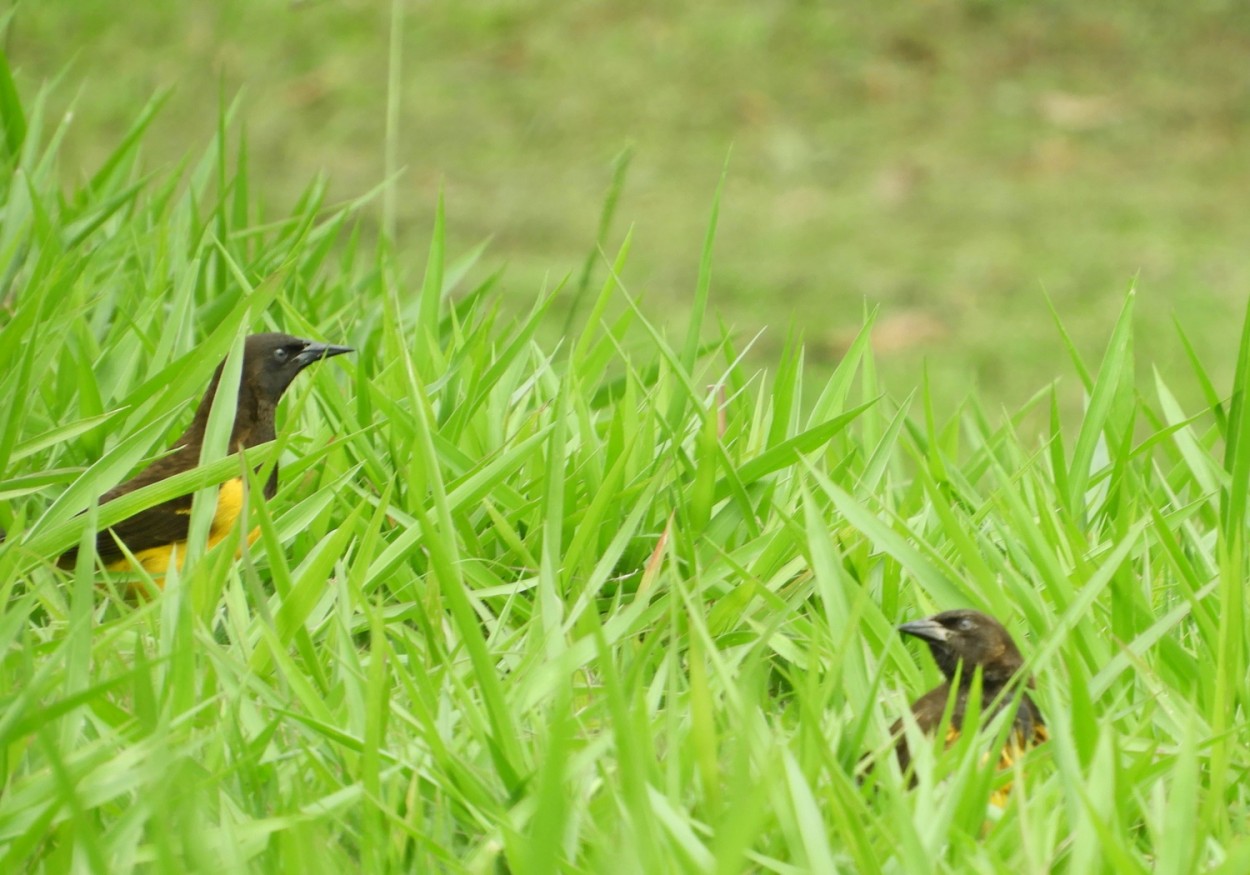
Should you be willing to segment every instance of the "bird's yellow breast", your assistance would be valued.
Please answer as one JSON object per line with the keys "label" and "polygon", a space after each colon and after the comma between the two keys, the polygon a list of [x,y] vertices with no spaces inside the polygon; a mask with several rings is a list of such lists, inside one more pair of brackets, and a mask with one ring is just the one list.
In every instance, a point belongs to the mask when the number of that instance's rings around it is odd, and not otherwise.
{"label": "bird's yellow breast", "polygon": [[[225,538],[235,525],[243,510],[245,489],[242,478],[235,478],[220,484],[216,508],[211,524],[207,545],[210,549]],[[163,575],[168,569],[173,551],[177,549],[176,566],[181,570],[185,555],[185,538],[168,544],[141,550],[134,554],[138,563],[151,575]],[[106,565],[109,570],[124,571],[132,569],[131,563],[124,559]],[[248,535],[249,544],[253,543],[259,534],[258,529]],[[191,514],[189,509],[178,513]]]}
{"label": "bird's yellow breast", "polygon": [[242,478],[236,478],[223,483],[219,490],[216,508],[211,526],[208,546],[212,547],[222,539],[235,524],[243,509],[244,501],[244,487]]}

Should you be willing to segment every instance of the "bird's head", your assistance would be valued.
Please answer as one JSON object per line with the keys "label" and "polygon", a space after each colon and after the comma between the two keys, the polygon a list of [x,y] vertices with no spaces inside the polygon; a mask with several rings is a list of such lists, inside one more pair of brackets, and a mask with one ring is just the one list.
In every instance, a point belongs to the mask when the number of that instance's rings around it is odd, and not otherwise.
{"label": "bird's head", "polygon": [[982,613],[971,610],[953,610],[940,613],[924,619],[903,624],[898,627],[900,632],[922,639],[927,643],[939,668],[948,680],[953,680],[959,664],[963,663],[960,682],[964,685],[970,684],[975,668],[981,667],[985,682],[1004,683],[1022,666],[1023,658],[1006,629],[996,620]]}
{"label": "bird's head", "polygon": [[248,336],[245,342],[242,380],[244,385],[250,385],[262,396],[276,403],[291,382],[302,370],[318,360],[354,351],[348,347],[330,345],[278,333],[267,333]]}

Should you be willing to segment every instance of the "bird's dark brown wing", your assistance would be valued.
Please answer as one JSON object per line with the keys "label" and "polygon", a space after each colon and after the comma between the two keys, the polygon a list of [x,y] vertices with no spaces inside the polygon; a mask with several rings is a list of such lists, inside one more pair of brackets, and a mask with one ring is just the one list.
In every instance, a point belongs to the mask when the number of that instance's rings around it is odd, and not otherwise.
{"label": "bird's dark brown wing", "polygon": [[[1030,698],[1024,695],[1013,718],[1013,725],[1000,758],[1000,766],[1007,767],[1026,750],[1047,740],[1049,736],[1040,712]],[[950,695],[950,684],[943,684],[919,698],[912,706],[912,714],[917,725],[926,736],[933,736],[938,732]],[[948,746],[959,738],[970,691],[961,687],[954,704],[944,742]],[[901,718],[891,726],[891,735],[897,738],[896,751],[901,770],[906,771],[911,759]],[[992,703],[1001,691],[990,690],[985,693]],[[996,710],[988,713],[985,719],[993,716]]]}
{"label": "bird's dark brown wing", "polygon": [[[132,553],[187,540],[193,496],[188,495],[176,498],[136,514],[112,526],[111,530]],[[97,538],[97,553],[105,564],[122,559],[123,555],[110,531],[100,532]]]}
{"label": "bird's dark brown wing", "polygon": [[[187,494],[162,503],[131,516],[98,533],[95,550],[105,565],[125,558],[110,529],[133,553],[187,539],[193,495]],[[184,448],[155,462],[130,480],[118,485],[101,496],[100,504],[103,505],[147,485],[158,482],[196,466],[195,457]],[[72,568],[77,562],[77,547],[64,552],[58,561],[61,568]]]}
{"label": "bird's dark brown wing", "polygon": [[[911,710],[916,723],[925,734],[932,734],[937,731],[948,704],[950,693],[950,685],[944,683],[919,698],[912,706]],[[953,721],[961,721],[968,690],[960,689],[952,716]]]}
{"label": "bird's dark brown wing", "polygon": [[[912,706],[912,715],[920,730],[926,735],[934,735],[938,730],[950,696],[950,684],[942,684],[919,698]],[[897,738],[896,749],[900,770],[906,771],[910,763],[910,752],[904,732],[903,720],[899,718],[891,727],[891,736]],[[962,717],[962,702],[956,702],[956,713],[952,715],[951,729],[958,734],[959,722],[955,720],[956,715]],[[966,698],[967,692],[962,689],[959,694],[961,699]]]}

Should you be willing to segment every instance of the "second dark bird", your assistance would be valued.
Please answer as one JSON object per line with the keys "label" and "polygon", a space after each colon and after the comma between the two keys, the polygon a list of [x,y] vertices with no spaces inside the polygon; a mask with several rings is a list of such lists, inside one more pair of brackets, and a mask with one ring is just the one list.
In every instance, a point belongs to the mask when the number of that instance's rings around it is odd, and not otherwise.
{"label": "second dark bird", "polygon": [[[229,443],[231,453],[270,441],[276,438],[275,413],[280,398],[297,375],[315,361],[353,351],[347,347],[324,344],[279,333],[249,335],[245,341],[237,406]],[[180,564],[188,534],[193,495],[189,494],[163,502],[123,520],[98,534],[95,550],[105,566],[116,571],[130,566],[114,537],[121,540],[149,574],[164,575],[174,548],[178,549]],[[218,366],[187,430],[175,441],[173,451],[100,497],[101,504],[198,466],[210,412],[225,362]],[[244,508],[244,485],[240,477],[222,483],[209,537],[209,547],[226,537]],[[271,499],[277,490],[278,472],[276,463],[263,491]],[[64,553],[57,564],[64,568],[74,567],[77,557],[77,548]]]}
{"label": "second dark bird", "polygon": [[[939,729],[958,673],[958,683],[946,741],[952,743],[961,731],[976,669],[980,669],[981,685],[982,720],[987,721],[1013,702],[1013,693],[1003,691],[1024,665],[1020,651],[1003,625],[993,618],[974,610],[952,610],[899,626],[899,632],[925,640],[946,681],[916,700],[911,708],[916,723],[927,735],[935,735]],[[1045,741],[1048,735],[1041,713],[1026,692],[1019,697],[1007,742],[1000,756],[1000,767],[1007,767],[1027,748]],[[897,720],[891,728],[891,736],[898,738],[896,750],[900,767],[905,772],[912,761],[901,721]],[[1024,683],[1032,686],[1031,678]]]}

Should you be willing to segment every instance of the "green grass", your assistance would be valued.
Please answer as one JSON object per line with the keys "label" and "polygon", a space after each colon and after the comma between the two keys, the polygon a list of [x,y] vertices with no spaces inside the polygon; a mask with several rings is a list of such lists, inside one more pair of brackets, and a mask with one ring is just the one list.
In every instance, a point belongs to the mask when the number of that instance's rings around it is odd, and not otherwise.
{"label": "green grass", "polygon": [[[804,347],[788,342],[762,378],[732,335],[713,331],[714,206],[691,297],[696,316],[684,338],[670,342],[618,281],[635,243],[592,262],[585,322],[556,345],[541,340],[562,289],[533,290],[527,315],[504,315],[494,277],[473,285],[479,251],[450,247],[439,203],[423,271],[410,275],[390,242],[364,244],[356,207],[332,208],[314,183],[286,217],[262,216],[244,138],[219,114],[217,139],[179,175],[151,171],[139,155],[149,113],[88,178],[63,190],[59,151],[65,135],[42,92],[22,104],[0,66],[0,497],[0,858],[0,871],[615,872],[1243,872],[1250,866],[1246,566],[1250,327],[1244,328],[1232,390],[1209,371],[1200,346],[1187,372],[1152,371],[1152,343],[1135,343],[1138,295],[1128,293],[1096,359],[1054,334],[1051,350],[1089,398],[1079,418],[1065,412],[1052,385],[1006,415],[971,396],[957,408],[937,403],[928,381],[883,380],[871,345],[872,313],[830,376],[813,380]],[[281,437],[252,455],[283,460],[280,492],[268,503],[253,489],[250,512],[263,537],[236,562],[237,541],[197,555],[152,600],[126,601],[121,582],[51,561],[119,513],[231,477],[244,463],[232,456],[113,508],[92,500],[175,437],[213,368],[245,333],[273,327],[357,347],[301,379],[283,402]],[[938,678],[929,658],[901,642],[896,623],[956,605],[983,608],[1005,619],[1026,652],[1053,738],[1008,776],[980,763],[995,724],[948,752],[917,750],[919,786],[909,790],[885,749],[889,723]],[[986,805],[997,782],[1015,781],[1005,810]],[[866,752],[879,766],[857,782]]]}
{"label": "green grass", "polygon": [[[115,0],[30,0],[17,5],[4,46],[28,92],[59,79],[48,112],[73,115],[61,173],[71,185],[102,161],[154,91],[169,89],[165,107],[143,140],[146,167],[165,171],[213,133],[218,95],[240,96],[236,117],[250,142],[251,185],[266,203],[288,209],[313,176],[326,172],[329,200],[351,199],[400,170],[389,211],[382,202],[359,214],[366,240],[395,223],[401,264],[415,271],[439,192],[448,197],[448,246],[457,253],[492,240],[475,281],[506,265],[498,290],[505,313],[525,314],[536,289],[577,273],[595,241],[600,202],[623,149],[633,154],[604,248],[614,253],[631,225],[636,245],[621,277],[652,321],[685,330],[708,203],[726,155],[732,153],[717,240],[715,312],[744,339],[763,332],[747,353],[752,369],[771,368],[784,354],[792,325],[802,328],[810,374],[828,377],[859,327],[865,303],[881,309],[875,352],[884,379],[910,387],[927,368],[935,404],[953,410],[971,389],[988,409],[1018,408],[1057,372],[1047,298],[1054,300],[1083,355],[1097,357],[1130,278],[1138,277],[1137,328],[1184,393],[1194,392],[1171,322],[1179,314],[1214,377],[1229,382],[1237,351],[1226,337],[1250,282],[1247,258],[1250,118],[1238,70],[1250,46],[1250,6],[1226,0],[1193,0],[1182,7],[1160,0],[944,0],[883,4],[875,0],[719,0],[715,3],[518,0],[238,0],[117,6]],[[1080,383],[1064,373],[1059,399],[1068,417],[1081,411]],[[541,342],[554,347],[564,319],[540,325]],[[568,313],[570,296],[559,294],[552,309]]]}

